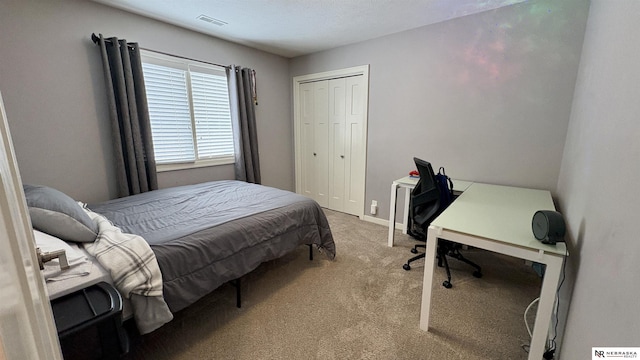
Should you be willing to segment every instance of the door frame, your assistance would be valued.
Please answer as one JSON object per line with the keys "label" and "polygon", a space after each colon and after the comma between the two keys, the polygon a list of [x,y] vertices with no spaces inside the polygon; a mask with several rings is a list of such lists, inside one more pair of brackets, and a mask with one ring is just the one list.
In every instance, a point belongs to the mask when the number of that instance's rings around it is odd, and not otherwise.
{"label": "door frame", "polygon": [[325,80],[362,75],[364,80],[364,87],[365,91],[364,98],[363,130],[364,134],[363,149],[364,159],[361,170],[364,175],[362,184],[359,184],[363,202],[358,215],[360,219],[364,219],[365,209],[365,196],[366,174],[368,136],[368,117],[369,83],[369,64],[353,67],[323,72],[297,76],[293,78],[294,136],[295,176],[295,181],[296,193],[302,194],[301,175],[301,170],[302,154],[300,154],[301,142],[300,110],[299,97],[300,85],[306,83]]}
{"label": "door frame", "polygon": [[0,307],[0,359],[45,359],[60,360],[62,356],[52,311],[43,277],[38,265],[34,236],[23,190],[21,177],[17,163],[2,97],[0,92],[0,164],[0,253],[0,288],[2,292]]}

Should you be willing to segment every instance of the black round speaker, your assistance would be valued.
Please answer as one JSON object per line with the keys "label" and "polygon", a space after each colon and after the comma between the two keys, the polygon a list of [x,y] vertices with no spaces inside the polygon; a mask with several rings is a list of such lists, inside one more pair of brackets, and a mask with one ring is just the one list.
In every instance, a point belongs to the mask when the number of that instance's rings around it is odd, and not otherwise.
{"label": "black round speaker", "polygon": [[539,210],[534,215],[532,221],[532,229],[535,237],[543,243],[555,245],[558,242],[564,242],[564,237],[566,230],[566,226],[563,217],[559,212],[548,210]]}

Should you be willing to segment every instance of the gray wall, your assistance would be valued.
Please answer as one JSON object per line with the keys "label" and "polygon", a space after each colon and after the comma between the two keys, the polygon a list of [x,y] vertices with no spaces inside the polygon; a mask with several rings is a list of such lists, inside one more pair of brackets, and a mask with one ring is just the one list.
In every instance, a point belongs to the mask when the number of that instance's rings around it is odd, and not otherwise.
{"label": "gray wall", "polygon": [[[3,95],[17,159],[24,182],[52,186],[80,200],[91,202],[116,197],[106,99],[99,49],[89,40],[92,32],[138,42],[143,47],[221,64],[236,64],[253,68],[257,71],[259,104],[257,111],[259,142],[263,184],[290,190],[294,190],[290,88],[287,59],[104,6],[90,1],[78,0],[35,1],[31,0],[3,0],[0,4],[0,89]],[[234,178],[232,165],[159,173],[160,187]]]}
{"label": "gray wall", "polygon": [[637,64],[640,57],[640,33],[637,28],[640,11],[640,2],[633,0],[593,0],[586,29],[582,56],[557,190],[561,206],[571,233],[566,285],[561,294],[561,301],[570,303],[561,351],[561,358],[566,360],[590,358],[591,348],[601,346],[639,346],[640,332],[640,288],[638,258],[640,251],[637,222],[640,211],[640,192],[637,188],[640,181],[640,69]]}
{"label": "gray wall", "polygon": [[[292,76],[371,63],[367,200],[379,200],[381,218],[388,216],[388,190],[391,180],[405,175],[412,167],[411,158],[416,155],[446,167],[451,176],[463,179],[554,189],[569,229],[569,258],[565,283],[561,292],[561,321],[565,323],[561,357],[568,360],[588,358],[592,346],[637,346],[638,322],[637,231],[633,220],[640,211],[640,194],[635,188],[640,177],[639,82],[640,34],[636,31],[640,5],[636,0],[593,0],[590,11],[587,1],[533,1],[291,60],[274,56],[85,1],[4,1],[0,3],[0,81],[23,181],[51,185],[88,202],[115,196],[109,137],[100,60],[88,34],[95,31],[141,42],[145,47],[222,63],[238,63],[258,70],[260,144],[265,184],[293,190],[293,153],[290,90]],[[160,174],[163,186],[234,176],[229,166]]]}
{"label": "gray wall", "polygon": [[339,48],[292,59],[290,75],[295,76],[366,64],[370,64],[370,77],[367,172],[366,177],[366,215],[371,200],[377,200],[380,208],[377,217],[388,220],[390,184],[393,180],[407,175],[414,167],[412,158],[416,156],[431,162],[435,167],[444,166],[451,177],[459,179],[554,190],[557,182],[588,10],[588,2],[583,0],[559,1],[544,0],[527,2]]}

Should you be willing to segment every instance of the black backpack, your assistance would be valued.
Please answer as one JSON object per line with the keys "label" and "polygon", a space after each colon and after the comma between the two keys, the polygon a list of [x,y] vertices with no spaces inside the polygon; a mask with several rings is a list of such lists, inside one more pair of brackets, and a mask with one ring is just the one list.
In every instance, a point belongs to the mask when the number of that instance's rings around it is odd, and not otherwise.
{"label": "black backpack", "polygon": [[453,183],[451,179],[446,175],[444,167],[440,167],[438,172],[439,173],[435,175],[436,185],[439,188],[440,196],[441,211],[448,207],[452,203],[454,199],[453,190]]}

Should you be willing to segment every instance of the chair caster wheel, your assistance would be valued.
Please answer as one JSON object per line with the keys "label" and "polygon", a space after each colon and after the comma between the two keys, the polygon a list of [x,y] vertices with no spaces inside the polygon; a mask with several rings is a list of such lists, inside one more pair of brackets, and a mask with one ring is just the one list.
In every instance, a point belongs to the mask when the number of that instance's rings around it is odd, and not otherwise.
{"label": "chair caster wheel", "polygon": [[404,270],[409,271],[411,268],[409,264],[404,264],[403,267]]}
{"label": "chair caster wheel", "polygon": [[473,274],[473,276],[477,278],[481,278],[483,276],[481,272],[479,271],[474,271]]}
{"label": "chair caster wheel", "polygon": [[419,252],[414,248],[413,247],[410,251],[412,252],[410,253],[416,254]]}
{"label": "chair caster wheel", "polygon": [[452,288],[452,284],[448,281],[444,281],[442,285],[446,288],[448,289]]}

